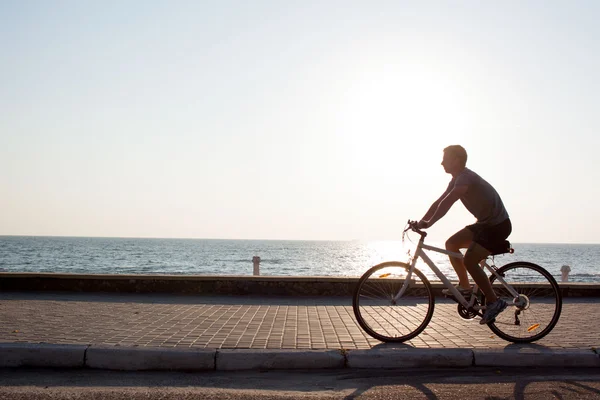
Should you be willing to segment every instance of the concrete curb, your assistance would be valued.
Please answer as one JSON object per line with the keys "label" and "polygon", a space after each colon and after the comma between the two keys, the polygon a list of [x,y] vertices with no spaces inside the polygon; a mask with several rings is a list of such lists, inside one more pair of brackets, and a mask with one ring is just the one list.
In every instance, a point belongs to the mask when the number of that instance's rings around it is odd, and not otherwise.
{"label": "concrete curb", "polygon": [[474,349],[474,365],[481,366],[505,366],[546,367],[600,367],[600,356],[592,350],[574,349],[568,350],[539,348],[540,347],[530,347],[495,349]]}
{"label": "concrete curb", "polygon": [[79,368],[84,367],[84,361],[87,345],[38,344],[28,343],[0,343],[0,367],[4,368],[9,367],[48,367],[71,368]]}
{"label": "concrete curb", "polygon": [[97,369],[124,370],[214,370],[216,350],[206,349],[182,349],[160,348],[126,347],[90,346],[87,351],[86,355],[85,366]]}
{"label": "concrete curb", "polygon": [[398,368],[433,367],[469,367],[473,365],[473,351],[470,349],[438,349],[392,348],[388,349],[382,348],[383,349],[359,350],[351,350],[347,352],[347,366],[350,368]]}
{"label": "concrete curb", "polygon": [[273,369],[315,369],[344,368],[345,364],[345,356],[340,350],[289,350],[267,349],[263,350],[247,349],[224,349],[222,350],[217,350],[216,361],[216,370],[223,370]]}
{"label": "concrete curb", "polygon": [[0,343],[0,368],[29,367],[58,368],[86,368],[117,370],[219,370],[223,371],[242,370],[340,369],[344,368],[359,369],[384,369],[458,367],[589,367],[600,368],[600,355],[597,349],[550,349],[534,345],[527,345],[497,349],[426,349],[382,347],[364,350],[228,349],[158,348],[46,344],[23,343]]}

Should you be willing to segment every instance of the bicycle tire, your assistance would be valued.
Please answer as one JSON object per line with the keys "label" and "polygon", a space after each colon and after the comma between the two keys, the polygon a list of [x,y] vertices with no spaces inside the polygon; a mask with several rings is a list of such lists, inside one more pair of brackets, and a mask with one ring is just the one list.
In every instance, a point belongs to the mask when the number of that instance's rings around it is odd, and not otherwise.
{"label": "bicycle tire", "polygon": [[406,263],[392,261],[382,263],[372,267],[362,275],[355,289],[353,297],[353,308],[355,316],[362,329],[374,338],[384,342],[403,342],[415,337],[425,329],[431,320],[435,306],[435,300],[431,285],[427,279],[418,269],[414,268],[409,287],[400,299],[393,305],[392,299],[402,286],[410,267]]}
{"label": "bicycle tire", "polygon": [[[559,319],[562,309],[562,296],[557,283],[553,276],[541,266],[527,262],[513,262],[498,269],[498,273],[517,291],[522,298],[527,298],[529,304],[517,314],[517,312],[521,307],[509,307],[496,317],[495,321],[487,325],[491,330],[502,339],[517,343],[528,343],[536,341],[542,338],[552,331]],[[515,304],[516,299],[502,286],[495,285],[494,289],[498,297],[502,298],[510,304]],[[492,274],[489,279],[493,286],[496,276]]]}

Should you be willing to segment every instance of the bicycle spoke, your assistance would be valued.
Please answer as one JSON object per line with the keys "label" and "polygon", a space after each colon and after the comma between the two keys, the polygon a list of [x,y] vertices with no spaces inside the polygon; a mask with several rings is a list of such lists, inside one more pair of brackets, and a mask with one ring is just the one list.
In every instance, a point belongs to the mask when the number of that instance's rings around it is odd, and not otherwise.
{"label": "bicycle spoke", "polygon": [[[362,277],[356,290],[353,302],[353,306],[357,320],[363,329],[372,336],[383,341],[403,341],[415,336],[423,330],[429,321],[433,312],[433,296],[429,284],[421,273],[414,271],[409,284],[405,288],[408,265],[400,263],[384,263],[371,269]],[[405,291],[399,299],[394,299],[404,287]]]}
{"label": "bicycle spoke", "polygon": [[[501,268],[498,272],[503,274],[503,279],[517,291],[519,298],[514,298],[504,286],[498,286],[498,282],[492,282],[497,295],[512,305],[496,317],[496,321],[489,325],[491,330],[506,340],[517,342],[530,342],[541,338],[551,331],[560,316],[562,301],[556,282],[543,268],[531,263],[513,263]],[[523,307],[519,308],[522,303]]]}
{"label": "bicycle spoke", "polygon": [[[377,287],[373,287],[373,285],[368,285],[368,288],[369,289],[365,288],[363,293],[361,293],[361,297],[365,297],[375,299],[384,299],[386,298],[386,294],[385,292],[381,290],[377,290]],[[379,293],[374,293],[373,290],[374,290]]]}

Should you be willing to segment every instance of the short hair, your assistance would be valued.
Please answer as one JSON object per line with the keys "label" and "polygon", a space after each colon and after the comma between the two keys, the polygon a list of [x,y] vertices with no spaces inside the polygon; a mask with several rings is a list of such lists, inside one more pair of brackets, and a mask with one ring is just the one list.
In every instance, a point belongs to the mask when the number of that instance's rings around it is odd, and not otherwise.
{"label": "short hair", "polygon": [[467,158],[467,153],[465,149],[461,146],[459,145],[452,145],[450,146],[449,146],[444,149],[444,153],[448,153],[455,157],[457,157],[461,162],[463,167],[466,166]]}

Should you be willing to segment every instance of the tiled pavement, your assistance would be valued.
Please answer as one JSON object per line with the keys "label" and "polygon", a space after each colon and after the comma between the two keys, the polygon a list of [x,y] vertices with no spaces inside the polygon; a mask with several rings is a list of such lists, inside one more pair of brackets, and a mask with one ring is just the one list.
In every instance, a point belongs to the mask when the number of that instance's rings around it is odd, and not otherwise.
{"label": "tiled pavement", "polygon": [[[156,294],[8,293],[0,293],[0,342],[56,343],[67,344],[98,344],[120,346],[277,349],[368,349],[382,344],[362,331],[355,321],[350,298],[330,297],[313,297],[201,296],[187,296]],[[442,299],[436,299],[436,308],[432,321],[424,332],[405,344],[417,348],[502,348],[513,345],[497,337],[487,327],[478,325],[478,320],[466,321],[458,316],[455,303]],[[533,344],[550,348],[587,349],[600,346],[600,298],[566,298],[560,321],[548,336]]]}

